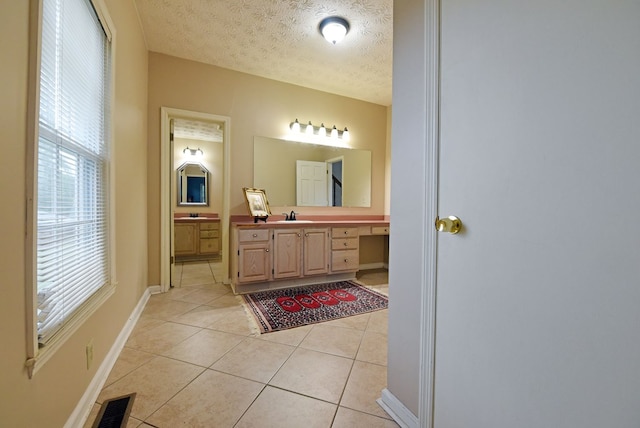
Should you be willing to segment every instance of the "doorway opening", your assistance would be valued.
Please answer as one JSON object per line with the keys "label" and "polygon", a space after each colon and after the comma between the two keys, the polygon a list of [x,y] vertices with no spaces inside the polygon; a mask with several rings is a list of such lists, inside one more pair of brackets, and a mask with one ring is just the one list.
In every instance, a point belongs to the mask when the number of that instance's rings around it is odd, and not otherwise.
{"label": "doorway opening", "polygon": [[343,172],[344,156],[339,157],[327,160],[328,182],[328,196],[329,206],[339,207],[343,206],[343,176],[344,176]]}
{"label": "doorway opening", "polygon": [[[229,233],[230,173],[230,117],[185,110],[161,107],[161,230],[161,291],[167,292],[172,284],[173,265],[175,261],[174,218],[177,212],[199,213],[217,215],[220,219],[220,256],[224,283],[230,283],[228,264]],[[203,160],[207,157],[207,152],[201,148],[203,158],[195,160],[200,163],[208,162],[212,172],[208,191],[210,202],[205,206],[192,207],[179,205],[178,198],[175,161],[179,161],[175,155],[178,149],[187,156],[190,152],[186,147],[192,139],[195,144],[203,144],[202,135],[195,133],[190,136],[198,138],[185,138],[176,140],[173,127],[175,121],[192,125],[198,129],[198,124],[211,125],[218,131],[221,141],[214,143],[222,147],[211,146],[208,161]]]}

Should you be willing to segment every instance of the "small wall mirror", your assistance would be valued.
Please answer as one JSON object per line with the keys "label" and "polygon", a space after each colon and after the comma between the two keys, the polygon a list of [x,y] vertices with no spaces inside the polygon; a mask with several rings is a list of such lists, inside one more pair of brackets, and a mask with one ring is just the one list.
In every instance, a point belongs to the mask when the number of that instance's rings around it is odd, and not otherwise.
{"label": "small wall mirror", "polygon": [[209,206],[208,196],[209,182],[209,172],[202,164],[194,162],[184,162],[177,170],[177,178],[176,182],[177,186],[178,206]]}

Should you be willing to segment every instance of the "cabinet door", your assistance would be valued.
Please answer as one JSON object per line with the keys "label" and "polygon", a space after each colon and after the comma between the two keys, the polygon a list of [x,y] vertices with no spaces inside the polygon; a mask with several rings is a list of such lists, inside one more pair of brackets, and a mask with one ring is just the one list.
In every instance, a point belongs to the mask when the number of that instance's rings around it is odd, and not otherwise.
{"label": "cabinet door", "polygon": [[174,246],[174,251],[176,256],[185,255],[195,255],[197,252],[197,230],[198,232],[197,224],[193,223],[176,223],[174,226],[174,235],[175,239]]}
{"label": "cabinet door", "polygon": [[268,281],[271,276],[271,260],[270,243],[268,241],[259,243],[243,244],[239,245],[238,250],[238,283],[258,281]]}
{"label": "cabinet door", "polygon": [[303,265],[304,275],[328,274],[329,270],[329,236],[327,227],[317,229],[304,229],[304,235],[303,248],[304,260]]}
{"label": "cabinet door", "polygon": [[302,273],[301,265],[302,259],[301,257],[302,253],[302,233],[300,229],[276,229],[274,232],[274,246],[273,269],[273,275],[274,279],[300,277]]}

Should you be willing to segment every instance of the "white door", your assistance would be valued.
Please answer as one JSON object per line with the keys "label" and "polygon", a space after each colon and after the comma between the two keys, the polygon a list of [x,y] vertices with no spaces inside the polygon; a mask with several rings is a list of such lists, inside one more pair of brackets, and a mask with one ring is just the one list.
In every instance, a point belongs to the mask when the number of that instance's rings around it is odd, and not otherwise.
{"label": "white door", "polygon": [[441,2],[441,122],[439,216],[458,215],[466,228],[459,235],[438,234],[434,406],[435,428],[467,427],[568,427],[640,427],[640,2],[601,0],[540,1],[520,0],[449,0]]}
{"label": "white door", "polygon": [[296,180],[297,206],[328,206],[327,183],[327,166],[325,162],[320,162],[296,160],[296,172],[297,170]]}

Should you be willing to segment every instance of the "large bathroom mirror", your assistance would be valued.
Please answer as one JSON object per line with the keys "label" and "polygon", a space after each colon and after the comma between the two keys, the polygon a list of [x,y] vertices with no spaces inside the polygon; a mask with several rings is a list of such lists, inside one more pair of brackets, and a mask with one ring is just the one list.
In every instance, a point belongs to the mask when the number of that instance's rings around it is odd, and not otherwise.
{"label": "large bathroom mirror", "polygon": [[176,179],[178,202],[178,206],[208,206],[209,172],[202,164],[195,162],[184,162],[177,170],[177,181]]}
{"label": "large bathroom mirror", "polygon": [[267,190],[269,197],[269,201],[272,206],[323,206],[346,207],[371,207],[371,151],[365,150],[311,144],[294,141],[254,136],[254,187]]}

